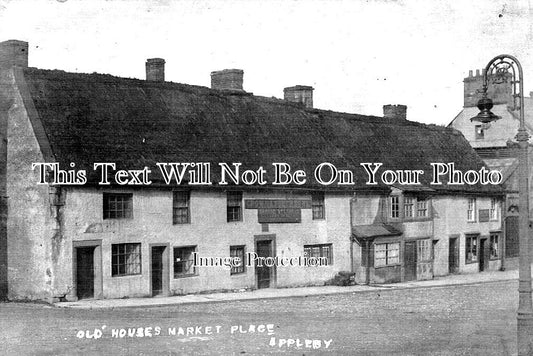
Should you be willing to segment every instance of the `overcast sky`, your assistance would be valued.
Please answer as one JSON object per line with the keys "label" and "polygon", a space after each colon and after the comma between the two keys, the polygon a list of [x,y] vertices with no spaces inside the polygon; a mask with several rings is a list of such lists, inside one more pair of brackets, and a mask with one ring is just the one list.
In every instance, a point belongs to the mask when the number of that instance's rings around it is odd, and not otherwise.
{"label": "overcast sky", "polygon": [[448,124],[463,107],[463,79],[470,69],[481,69],[494,56],[505,53],[515,55],[522,63],[525,73],[525,93],[533,92],[532,13],[528,0],[435,1],[431,0],[375,1],[182,1],[14,0],[0,0],[0,40],[17,39],[28,41],[30,46],[29,64],[33,67],[79,72],[96,72],[144,79],[144,65],[146,58],[161,57],[166,60],[166,79],[170,81],[210,86],[210,71],[228,68],[244,69],[244,89],[257,95],[283,97],[283,87],[299,84],[313,86],[315,108],[382,116],[382,104],[404,104],[408,106],[408,119],[427,123]]}

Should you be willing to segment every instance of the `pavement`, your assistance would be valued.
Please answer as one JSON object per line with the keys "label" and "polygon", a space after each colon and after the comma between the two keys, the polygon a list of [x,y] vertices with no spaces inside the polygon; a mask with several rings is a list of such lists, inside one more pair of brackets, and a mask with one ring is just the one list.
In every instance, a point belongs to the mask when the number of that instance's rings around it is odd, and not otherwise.
{"label": "pavement", "polygon": [[106,309],[140,307],[146,307],[169,306],[187,304],[223,302],[270,299],[283,298],[316,296],[337,294],[375,292],[381,290],[396,290],[418,288],[440,288],[449,286],[497,282],[518,279],[518,270],[513,269],[504,271],[487,271],[479,273],[465,274],[459,274],[437,277],[431,280],[417,281],[378,285],[328,286],[260,289],[240,292],[230,292],[206,294],[195,294],[165,297],[108,299],[85,299],[74,302],[61,302],[54,304],[56,307],[65,308],[90,309]]}

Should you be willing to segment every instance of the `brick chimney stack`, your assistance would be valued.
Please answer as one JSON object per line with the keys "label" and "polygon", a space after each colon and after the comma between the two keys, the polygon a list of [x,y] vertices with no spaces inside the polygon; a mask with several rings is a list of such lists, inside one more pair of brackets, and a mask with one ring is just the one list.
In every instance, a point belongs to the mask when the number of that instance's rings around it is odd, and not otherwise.
{"label": "brick chimney stack", "polygon": [[[481,97],[481,92],[483,84],[483,73],[484,69],[481,70],[477,69],[474,75],[472,70],[469,70],[469,76],[463,79],[464,85],[464,107],[473,107],[477,106],[477,103]],[[492,77],[489,76],[488,81],[487,96],[492,99],[494,104],[504,104],[513,105],[511,77],[510,72],[505,76],[506,80],[502,81],[493,82]]]}
{"label": "brick chimney stack", "polygon": [[244,71],[239,69],[223,69],[225,70],[215,71],[211,72],[211,88],[213,89],[224,90],[243,91],[243,79]]}
{"label": "brick chimney stack", "polygon": [[147,59],[146,64],[146,81],[152,81],[165,82],[165,60],[161,58],[150,58],[152,59]]}
{"label": "brick chimney stack", "polygon": [[388,104],[390,105],[383,105],[383,114],[384,118],[397,119],[406,120],[407,109],[407,105],[392,105]]}
{"label": "brick chimney stack", "polygon": [[0,43],[0,68],[9,68],[13,66],[17,66],[25,68],[29,67],[28,66],[28,42],[21,41],[17,40],[8,40]]}
{"label": "brick chimney stack", "polygon": [[284,88],[284,99],[291,102],[303,103],[306,108],[313,108],[313,92],[314,88],[310,86],[296,85],[297,86],[288,87]]}

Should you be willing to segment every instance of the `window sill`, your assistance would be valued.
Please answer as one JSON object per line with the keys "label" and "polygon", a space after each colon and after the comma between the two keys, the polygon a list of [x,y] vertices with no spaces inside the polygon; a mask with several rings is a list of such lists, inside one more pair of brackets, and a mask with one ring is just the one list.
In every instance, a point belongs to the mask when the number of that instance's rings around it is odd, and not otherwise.
{"label": "window sill", "polygon": [[480,261],[477,260],[473,261],[469,261],[467,260],[466,259],[465,264],[476,264]]}
{"label": "window sill", "polygon": [[374,266],[375,269],[378,269],[392,267],[400,267],[403,265],[400,263],[395,263],[397,264],[392,264],[381,266]]}
{"label": "window sill", "polygon": [[185,275],[177,275],[179,276],[174,275],[174,279],[180,279],[185,278],[196,277],[200,276],[197,274],[189,274]]}
{"label": "window sill", "polygon": [[241,276],[246,276],[246,271],[242,272],[234,273],[230,273],[230,276],[238,276],[236,277]]}
{"label": "window sill", "polygon": [[142,276],[142,272],[140,273],[133,274],[117,275],[112,275],[112,278],[130,277],[137,277]]}

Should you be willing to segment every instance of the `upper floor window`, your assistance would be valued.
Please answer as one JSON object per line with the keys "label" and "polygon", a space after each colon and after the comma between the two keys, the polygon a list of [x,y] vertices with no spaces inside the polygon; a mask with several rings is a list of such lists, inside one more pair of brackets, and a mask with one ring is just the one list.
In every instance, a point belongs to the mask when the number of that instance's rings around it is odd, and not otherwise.
{"label": "upper floor window", "polygon": [[227,222],[242,221],[242,192],[236,191],[227,191]]}
{"label": "upper floor window", "polygon": [[417,217],[427,217],[428,215],[428,200],[424,199],[417,199]]}
{"label": "upper floor window", "polygon": [[390,201],[391,202],[390,207],[390,217],[393,218],[399,218],[400,216],[400,197],[398,196],[391,196]]}
{"label": "upper floor window", "polygon": [[407,218],[413,218],[415,213],[414,208],[414,203],[415,199],[412,197],[404,197],[404,216]]}
{"label": "upper floor window", "polygon": [[494,198],[492,200],[491,198],[490,216],[490,220],[498,220],[498,205],[499,207],[498,200]]}
{"label": "upper floor window", "polygon": [[485,130],[483,125],[476,125],[475,128],[475,139],[478,140],[484,139],[484,136]]}
{"label": "upper floor window", "polygon": [[473,222],[476,221],[476,199],[474,198],[469,198],[468,201],[467,217],[467,221]]}
{"label": "upper floor window", "polygon": [[313,220],[316,220],[325,219],[325,206],[324,193],[322,192],[314,192],[312,195],[312,214]]}
{"label": "upper floor window", "polygon": [[190,223],[190,191],[173,191],[173,224],[185,224]]}
{"label": "upper floor window", "polygon": [[133,194],[129,193],[103,193],[103,219],[129,219],[133,218],[132,199]]}

